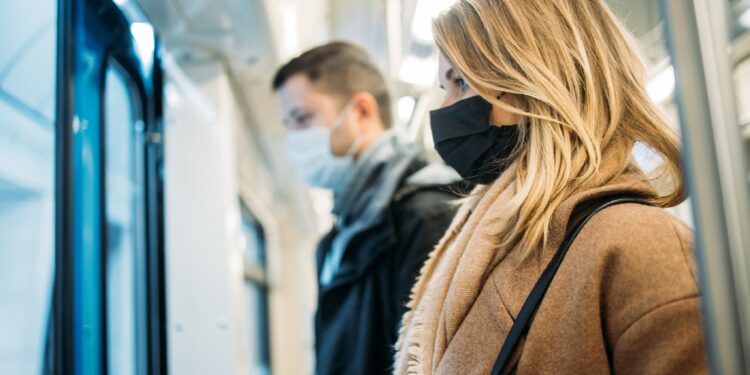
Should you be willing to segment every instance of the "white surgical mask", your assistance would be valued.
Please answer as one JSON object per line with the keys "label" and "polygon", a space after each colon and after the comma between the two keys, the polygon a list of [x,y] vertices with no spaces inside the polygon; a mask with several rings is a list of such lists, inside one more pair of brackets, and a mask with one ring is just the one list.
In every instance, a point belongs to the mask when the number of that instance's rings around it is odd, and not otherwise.
{"label": "white surgical mask", "polygon": [[335,191],[341,189],[354,165],[354,156],[361,143],[358,136],[344,157],[336,157],[331,150],[331,133],[343,124],[344,115],[349,111],[351,105],[347,104],[329,128],[315,127],[301,130],[289,131],[287,137],[287,155],[296,174],[311,186],[330,189]]}

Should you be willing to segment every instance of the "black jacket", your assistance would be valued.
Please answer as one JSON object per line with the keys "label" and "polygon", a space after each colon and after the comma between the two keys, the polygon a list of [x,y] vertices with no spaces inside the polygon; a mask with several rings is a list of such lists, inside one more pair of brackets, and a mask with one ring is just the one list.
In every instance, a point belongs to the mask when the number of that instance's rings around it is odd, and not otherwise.
{"label": "black jacket", "polygon": [[[395,345],[402,316],[405,311],[411,289],[427,256],[442,236],[452,220],[457,207],[449,202],[457,198],[448,186],[411,186],[405,182],[408,176],[427,164],[423,161],[416,160],[407,173],[393,198],[383,221],[376,226],[354,237],[346,249],[336,276],[328,287],[320,287],[315,325],[316,331],[316,373],[320,375],[343,374],[391,374]],[[337,232],[334,228],[320,243],[317,254],[319,276],[322,262]]]}

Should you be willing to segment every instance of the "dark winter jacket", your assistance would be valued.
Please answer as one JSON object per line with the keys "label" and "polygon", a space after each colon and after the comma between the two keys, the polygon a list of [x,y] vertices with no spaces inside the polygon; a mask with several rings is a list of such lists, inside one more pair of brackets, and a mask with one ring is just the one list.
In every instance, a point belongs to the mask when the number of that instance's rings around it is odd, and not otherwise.
{"label": "dark winter jacket", "polygon": [[[348,238],[335,274],[328,284],[319,286],[318,308],[315,321],[316,335],[316,373],[320,375],[341,374],[387,374],[392,372],[395,345],[401,318],[404,312],[410,290],[418,275],[420,268],[449,225],[456,211],[454,186],[446,185],[446,176],[435,178],[440,167],[428,164],[423,154],[413,149],[389,154],[380,162],[373,165],[365,174],[355,177],[367,181],[352,199],[343,201],[356,206],[358,199],[367,205],[380,199],[382,204],[377,215],[370,215],[367,227]],[[322,266],[336,239],[344,229],[337,225],[319,244],[317,255],[319,282]],[[339,207],[339,223],[345,221],[349,207]],[[367,189],[388,189],[384,201],[382,190],[369,195]],[[374,210],[370,208],[354,212],[360,216],[366,216]],[[393,187],[387,188],[385,180],[392,180]],[[348,220],[357,221],[357,216]]]}

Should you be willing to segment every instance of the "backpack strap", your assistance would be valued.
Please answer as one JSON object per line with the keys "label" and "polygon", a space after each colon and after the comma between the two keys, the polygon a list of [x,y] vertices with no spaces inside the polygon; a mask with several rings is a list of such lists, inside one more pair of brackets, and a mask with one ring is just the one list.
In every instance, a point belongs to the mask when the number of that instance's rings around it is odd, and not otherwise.
{"label": "backpack strap", "polygon": [[504,342],[493,368],[491,374],[498,375],[505,369],[520,340],[527,332],[534,315],[568,250],[582,229],[596,214],[609,207],[620,204],[633,203],[647,205],[652,205],[641,199],[630,196],[616,196],[607,198],[603,203],[593,205],[585,212],[581,212],[583,219],[575,225],[568,234],[526,299]]}

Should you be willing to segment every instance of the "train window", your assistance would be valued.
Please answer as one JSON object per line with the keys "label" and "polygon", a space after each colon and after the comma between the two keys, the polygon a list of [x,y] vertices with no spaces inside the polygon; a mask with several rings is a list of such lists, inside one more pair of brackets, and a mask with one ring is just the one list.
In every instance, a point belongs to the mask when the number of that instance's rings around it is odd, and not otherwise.
{"label": "train window", "polygon": [[247,310],[248,314],[247,321],[248,333],[251,339],[250,357],[251,374],[258,375],[270,374],[270,364],[268,318],[268,283],[265,250],[265,238],[263,228],[255,218],[245,204],[241,204],[244,250],[244,263],[246,286]]}
{"label": "train window", "polygon": [[733,26],[735,36],[739,34],[743,33],[750,29],[750,1],[746,0],[730,0],[729,5],[734,21],[732,26]]}
{"label": "train window", "polygon": [[748,82],[750,82],[750,0],[734,0],[730,2],[731,12],[734,19],[735,30],[732,45],[733,55],[735,62],[734,77],[738,110],[741,125],[746,126],[750,124],[750,89],[748,89]]}
{"label": "train window", "polygon": [[[749,50],[744,58],[736,67],[734,73],[734,80],[737,105],[742,136],[744,137],[744,141],[746,160],[750,160],[750,52]],[[744,43],[750,44],[750,35],[744,36]],[[750,183],[750,171],[748,171],[748,183]],[[750,45],[746,47],[750,49]],[[749,30],[747,34],[750,34]]]}
{"label": "train window", "polygon": [[137,351],[146,347],[145,340],[145,250],[146,246],[145,213],[143,125],[137,91],[132,90],[131,78],[113,61],[107,69],[105,81],[104,114],[105,123],[106,207],[107,235],[106,239],[107,317],[109,364],[109,374],[126,374],[145,373],[145,369],[137,366],[145,364],[144,354]]}
{"label": "train window", "polygon": [[32,2],[18,1],[0,1],[0,374],[45,374],[44,362],[51,307],[54,270],[54,163],[54,122],[56,43],[56,0],[41,0]]}
{"label": "train window", "polygon": [[750,54],[745,59],[738,64],[734,72],[734,78],[739,117],[740,117],[740,126],[750,126]]}
{"label": "train window", "polygon": [[[733,78],[735,89],[735,95],[741,133],[744,138],[745,154],[746,160],[750,160],[750,0],[730,0],[730,11],[734,20],[733,25],[733,33],[732,48],[734,61],[735,65],[733,73]],[[750,182],[750,171],[748,171],[748,182]]]}

